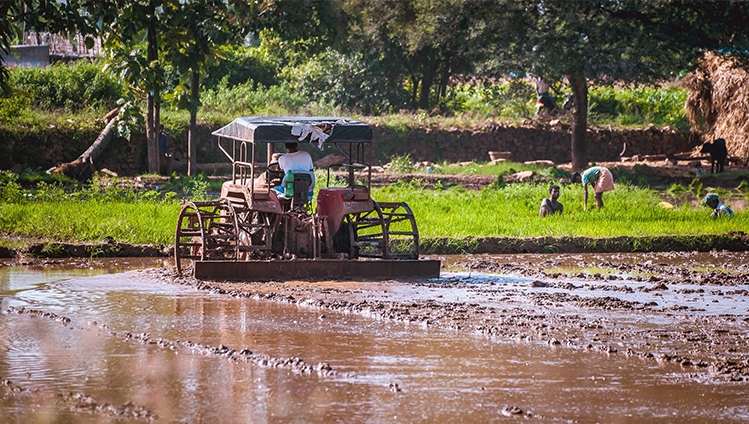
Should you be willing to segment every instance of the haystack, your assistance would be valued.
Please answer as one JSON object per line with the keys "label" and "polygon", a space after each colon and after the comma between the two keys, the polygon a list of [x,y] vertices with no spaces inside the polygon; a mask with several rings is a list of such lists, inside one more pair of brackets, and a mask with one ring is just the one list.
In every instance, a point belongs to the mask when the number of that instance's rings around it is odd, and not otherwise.
{"label": "haystack", "polygon": [[733,66],[732,62],[720,54],[707,53],[701,62],[699,69],[684,80],[685,85],[690,90],[685,107],[689,118],[693,126],[703,134],[703,141],[707,142],[719,138],[724,138],[727,144],[729,155],[737,158],[744,164],[749,163],[749,75],[745,70]]}

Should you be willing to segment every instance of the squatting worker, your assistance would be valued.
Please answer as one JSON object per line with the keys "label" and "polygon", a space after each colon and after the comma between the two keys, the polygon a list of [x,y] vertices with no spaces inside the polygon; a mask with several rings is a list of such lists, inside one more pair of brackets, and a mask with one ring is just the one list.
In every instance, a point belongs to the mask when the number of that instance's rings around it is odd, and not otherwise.
{"label": "squatting worker", "polygon": [[588,192],[588,185],[590,185],[594,188],[595,198],[595,205],[599,208],[603,208],[604,204],[602,198],[604,192],[615,190],[612,173],[607,168],[599,166],[595,166],[585,170],[582,174],[575,172],[572,174],[571,179],[572,183],[581,182],[584,187],[584,210],[587,210]]}
{"label": "squatting worker", "polygon": [[543,199],[540,208],[539,216],[542,217],[558,213],[561,215],[563,212],[563,204],[557,201],[560,195],[560,187],[557,185],[551,185],[549,189],[550,197]]}
{"label": "squatting worker", "polygon": [[298,143],[294,142],[285,143],[285,146],[288,152],[278,158],[278,163],[284,175],[281,186],[275,187],[273,188],[280,193],[278,194],[283,194],[283,183],[285,179],[285,175],[290,171],[293,173],[306,173],[310,175],[312,179],[312,184],[310,187],[310,194],[313,194],[315,179],[313,170],[314,166],[312,159],[309,153],[298,148]]}
{"label": "squatting worker", "polygon": [[728,206],[720,202],[718,194],[714,193],[708,193],[704,199],[704,203],[710,207],[714,210],[711,214],[711,217],[715,218],[720,217],[733,217],[734,213]]}

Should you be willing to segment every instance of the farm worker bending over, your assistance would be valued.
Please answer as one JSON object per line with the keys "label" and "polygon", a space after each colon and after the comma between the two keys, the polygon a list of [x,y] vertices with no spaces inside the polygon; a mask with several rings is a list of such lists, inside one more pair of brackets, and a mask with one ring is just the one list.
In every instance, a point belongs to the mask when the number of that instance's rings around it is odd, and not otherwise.
{"label": "farm worker bending over", "polygon": [[543,199],[540,208],[539,216],[542,217],[558,213],[561,215],[563,212],[563,205],[557,200],[560,195],[560,187],[557,185],[551,185],[549,189],[550,197]]}
{"label": "farm worker bending over", "polygon": [[734,212],[726,205],[719,201],[719,196],[715,193],[708,193],[704,199],[704,203],[715,210],[711,213],[711,217],[716,218],[725,216],[730,217],[734,217]]}
{"label": "farm worker bending over", "polygon": [[604,204],[602,198],[603,193],[607,191],[611,191],[615,189],[611,172],[605,167],[596,166],[585,170],[582,174],[575,172],[571,175],[571,180],[573,183],[580,182],[584,185],[584,210],[587,210],[588,192],[588,186],[589,184],[594,187],[595,199],[595,203],[598,208],[603,208]]}
{"label": "farm worker bending over", "polygon": [[283,189],[286,175],[290,170],[293,174],[300,173],[305,173],[310,175],[312,179],[312,183],[309,189],[309,199],[311,199],[313,192],[315,182],[315,178],[313,170],[314,166],[312,159],[308,152],[299,150],[296,142],[284,143],[288,153],[285,154],[279,157],[278,162],[279,165],[284,174],[281,186],[275,187],[273,188],[281,195],[283,195]]}

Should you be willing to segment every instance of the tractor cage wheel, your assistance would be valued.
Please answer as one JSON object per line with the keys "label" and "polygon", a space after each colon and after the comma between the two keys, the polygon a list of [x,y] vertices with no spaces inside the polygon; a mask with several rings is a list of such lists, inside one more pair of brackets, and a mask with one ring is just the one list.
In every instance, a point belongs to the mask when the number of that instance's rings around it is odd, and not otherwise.
{"label": "tractor cage wheel", "polygon": [[355,256],[370,257],[376,257],[386,259],[419,259],[419,234],[414,215],[409,206],[404,202],[374,202],[374,211],[353,215],[349,220],[353,235],[351,239],[351,252],[356,252]]}
{"label": "tractor cage wheel", "polygon": [[216,201],[208,201],[200,202],[184,201],[177,223],[174,246],[175,266],[180,273],[183,259],[202,260],[218,259],[229,260],[236,260],[239,252],[237,215],[232,204],[224,198]]}

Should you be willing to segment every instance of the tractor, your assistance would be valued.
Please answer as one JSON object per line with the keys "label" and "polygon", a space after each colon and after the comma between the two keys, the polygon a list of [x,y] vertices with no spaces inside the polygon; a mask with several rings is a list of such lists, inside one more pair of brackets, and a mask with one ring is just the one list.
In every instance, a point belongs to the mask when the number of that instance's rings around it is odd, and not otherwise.
{"label": "tractor", "polygon": [[[211,133],[218,137],[218,147],[231,162],[233,178],[223,183],[220,199],[210,201],[184,201],[177,221],[174,250],[176,267],[181,272],[184,260],[193,260],[195,277],[267,280],[279,278],[350,278],[434,277],[439,275],[439,260],[419,260],[419,235],[414,215],[408,204],[401,202],[378,202],[371,198],[372,129],[364,123],[347,118],[329,117],[242,117]],[[316,143],[319,147],[332,146],[341,160],[326,166],[326,182],[317,192],[316,203],[311,200],[312,186],[318,183],[310,172],[284,173],[279,169],[276,143]],[[331,169],[344,170],[333,174],[331,185]]]}

